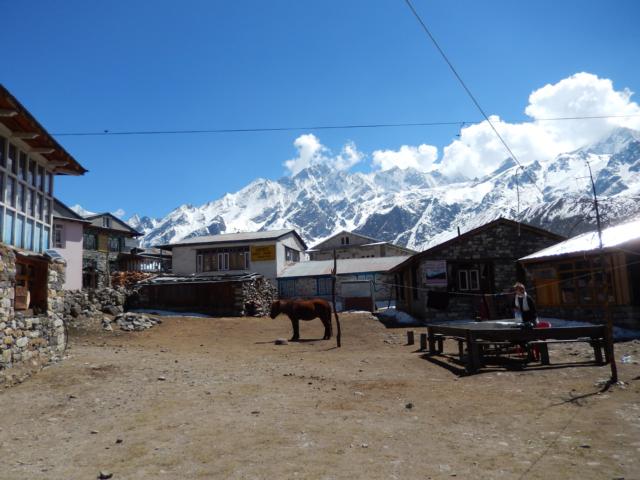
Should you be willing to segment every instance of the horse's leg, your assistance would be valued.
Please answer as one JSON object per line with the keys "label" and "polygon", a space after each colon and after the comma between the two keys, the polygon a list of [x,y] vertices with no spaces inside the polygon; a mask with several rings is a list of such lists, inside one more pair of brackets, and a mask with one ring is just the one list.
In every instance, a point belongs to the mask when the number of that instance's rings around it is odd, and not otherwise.
{"label": "horse's leg", "polygon": [[292,339],[291,337],[290,341],[298,341],[299,339],[299,321],[298,319],[290,318],[292,324],[293,334]]}
{"label": "horse's leg", "polygon": [[325,328],[325,331],[323,339],[325,340],[329,340],[331,338],[332,334],[332,327],[331,316],[323,315],[321,318],[323,324]]}

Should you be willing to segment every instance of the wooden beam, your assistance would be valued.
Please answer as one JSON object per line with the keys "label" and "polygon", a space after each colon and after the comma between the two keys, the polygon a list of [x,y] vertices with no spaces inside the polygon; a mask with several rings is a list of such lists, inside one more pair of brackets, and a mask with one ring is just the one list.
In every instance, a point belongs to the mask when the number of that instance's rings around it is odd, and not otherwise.
{"label": "wooden beam", "polygon": [[12,109],[8,109],[0,108],[0,117],[13,117],[17,115],[18,115],[18,112],[17,111]]}
{"label": "wooden beam", "polygon": [[12,136],[13,138],[24,139],[34,139],[40,136],[40,134],[36,132],[23,132],[15,131],[17,132],[12,132]]}
{"label": "wooden beam", "polygon": [[54,152],[56,148],[44,147],[33,147],[35,148],[31,148],[30,153],[49,154]]}

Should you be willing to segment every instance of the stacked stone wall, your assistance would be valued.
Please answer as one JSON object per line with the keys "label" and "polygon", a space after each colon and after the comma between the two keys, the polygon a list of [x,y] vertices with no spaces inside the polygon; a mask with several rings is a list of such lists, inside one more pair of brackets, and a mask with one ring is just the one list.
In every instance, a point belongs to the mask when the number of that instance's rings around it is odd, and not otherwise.
{"label": "stacked stone wall", "polygon": [[[16,276],[16,258],[14,250],[0,244],[0,292],[3,296],[0,300],[0,372],[12,367],[23,365],[29,368],[37,368],[52,360],[60,359],[66,347],[66,332],[63,318],[64,312],[64,292],[62,286],[64,284],[66,265],[63,260],[51,261],[48,266],[47,291],[48,296],[46,312],[35,316],[25,311],[14,311],[14,299]],[[7,381],[8,376],[3,374],[0,378],[0,382]]]}

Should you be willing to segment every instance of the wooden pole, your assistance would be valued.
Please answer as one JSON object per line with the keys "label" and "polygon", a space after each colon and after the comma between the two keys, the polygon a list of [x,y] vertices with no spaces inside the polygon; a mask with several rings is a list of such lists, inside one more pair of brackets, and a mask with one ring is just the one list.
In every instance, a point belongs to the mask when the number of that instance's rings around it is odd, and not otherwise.
{"label": "wooden pole", "polygon": [[337,266],[337,260],[336,251],[334,248],[333,255],[334,265],[332,271],[332,300],[335,319],[336,320],[337,332],[336,338],[337,342],[337,347],[341,347],[341,327],[337,310],[336,305],[336,288]]}

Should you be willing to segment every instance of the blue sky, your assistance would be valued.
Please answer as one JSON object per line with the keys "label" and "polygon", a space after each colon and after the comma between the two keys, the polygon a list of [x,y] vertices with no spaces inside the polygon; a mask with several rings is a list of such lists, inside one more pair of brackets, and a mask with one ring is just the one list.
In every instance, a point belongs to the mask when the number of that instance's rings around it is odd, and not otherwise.
{"label": "blue sky", "polygon": [[[85,2],[81,1],[3,2],[3,64],[0,80],[52,133],[100,131],[207,129],[474,120],[481,118],[402,0],[140,1]],[[636,113],[635,96],[625,103],[623,89],[640,90],[640,65],[638,59],[640,3],[636,1],[412,1],[487,112],[515,125],[532,119],[525,114],[530,94],[548,84],[557,85],[534,105],[539,117],[568,112],[593,112],[599,108]],[[282,163],[297,158],[334,159],[347,144],[354,148],[353,169],[365,171],[402,162],[402,155],[425,158],[423,166],[439,164],[445,146],[450,146],[450,171],[468,163],[479,171],[493,166],[491,147],[479,128],[464,131],[465,145],[455,144],[459,126],[155,136],[57,137],[60,142],[90,171],[85,177],[58,178],[57,195],[68,204],[80,204],[91,211],[123,211],[161,217],[182,203],[200,204],[241,188],[256,177],[277,178],[290,173]],[[551,144],[522,126],[514,127],[513,140],[525,160],[591,139],[575,133],[584,128],[554,131]],[[574,97],[583,99],[596,92],[597,105],[566,110]],[[593,76],[574,78],[558,86],[558,82],[580,72],[588,72]],[[526,130],[527,142],[517,144]],[[542,154],[535,149],[545,143]]]}

